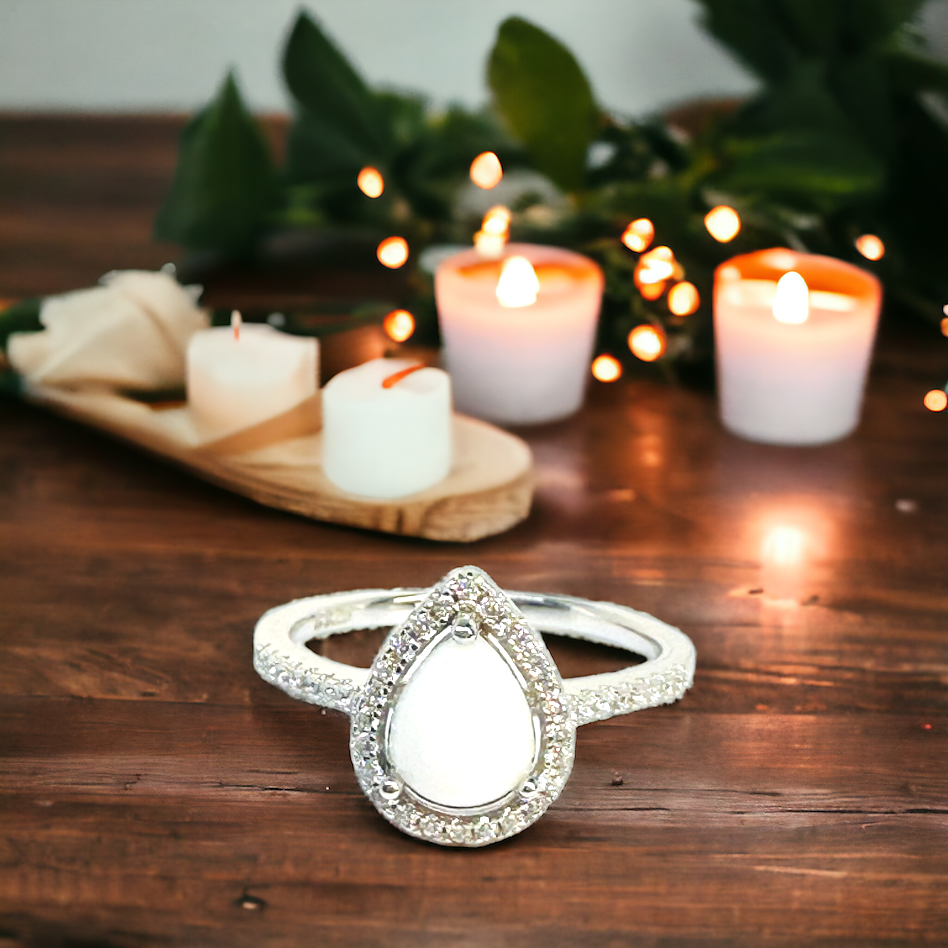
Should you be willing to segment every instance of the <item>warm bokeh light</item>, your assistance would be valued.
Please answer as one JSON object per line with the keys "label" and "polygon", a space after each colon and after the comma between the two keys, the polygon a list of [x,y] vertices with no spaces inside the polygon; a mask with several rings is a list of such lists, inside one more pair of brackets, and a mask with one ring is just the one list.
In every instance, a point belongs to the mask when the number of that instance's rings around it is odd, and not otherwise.
{"label": "warm bokeh light", "polygon": [[669,309],[675,316],[686,316],[695,312],[700,304],[700,296],[694,284],[684,281],[675,284],[669,291],[667,300]]}
{"label": "warm bokeh light", "polygon": [[503,168],[497,155],[492,152],[485,152],[478,155],[472,162],[470,168],[470,177],[474,184],[483,189],[488,190],[499,184],[503,177]]}
{"label": "warm bokeh light", "polygon": [[863,234],[856,239],[855,246],[858,251],[862,256],[871,261],[876,261],[881,259],[885,253],[885,247],[883,242],[878,236],[871,234]]}
{"label": "warm bokeh light", "polygon": [[948,395],[943,389],[933,389],[926,393],[923,400],[924,406],[929,410],[933,412],[939,412],[944,410],[948,405]]}
{"label": "warm bokeh light", "polygon": [[383,320],[383,327],[387,335],[394,341],[400,343],[411,337],[415,329],[415,320],[411,313],[403,309],[397,309],[388,313]]}
{"label": "warm bokeh light", "polygon": [[716,240],[723,243],[731,241],[737,236],[741,228],[741,220],[735,209],[726,205],[719,205],[708,212],[704,219],[705,226],[711,236]]}
{"label": "warm bokeh light", "polygon": [[482,229],[485,233],[495,235],[507,235],[511,219],[511,213],[508,208],[498,205],[489,209],[485,215],[482,222]]}
{"label": "warm bokeh light", "polygon": [[783,525],[778,525],[770,529],[765,536],[762,547],[762,559],[764,563],[780,566],[796,566],[802,561],[806,547],[807,538],[803,531],[796,527]]}
{"label": "warm bokeh light", "polygon": [[357,184],[362,193],[371,198],[378,198],[384,192],[384,180],[380,172],[376,168],[369,166],[365,166],[359,173],[357,179]]}
{"label": "warm bokeh light", "polygon": [[620,362],[612,356],[604,354],[597,357],[592,363],[591,370],[594,377],[601,382],[613,382],[619,379],[622,374],[622,366]]}
{"label": "warm bokeh light", "polygon": [[940,322],[940,326],[941,332],[944,336],[948,337],[948,316],[944,316]]}
{"label": "warm bokeh light", "polygon": [[525,256],[513,256],[504,261],[495,291],[499,304],[506,308],[519,308],[531,305],[536,302],[539,289],[539,281],[532,265]]}
{"label": "warm bokeh light", "polygon": [[654,237],[654,226],[651,220],[644,218],[639,218],[630,223],[624,232],[621,239],[623,244],[629,249],[635,252],[643,252],[649,247]]}
{"label": "warm bokeh light", "polygon": [[788,324],[800,324],[806,322],[809,317],[809,291],[806,283],[802,275],[795,271],[789,271],[778,280],[773,305],[773,315],[776,320]]}
{"label": "warm bokeh light", "polygon": [[643,254],[639,260],[634,272],[636,281],[643,285],[663,282],[673,275],[675,270],[675,261],[674,254],[668,246],[658,246]]}
{"label": "warm bokeh light", "polygon": [[649,301],[654,301],[659,299],[665,291],[666,283],[667,282],[663,281],[658,283],[652,283],[639,285],[638,288],[643,298]]}
{"label": "warm bokeh light", "polygon": [[409,249],[405,238],[394,236],[384,239],[377,247],[377,257],[380,263],[389,268],[396,269],[404,265],[409,258]]}
{"label": "warm bokeh light", "polygon": [[657,360],[665,350],[665,341],[664,334],[655,327],[650,325],[639,325],[632,330],[628,337],[628,345],[631,352],[642,361],[649,362]]}

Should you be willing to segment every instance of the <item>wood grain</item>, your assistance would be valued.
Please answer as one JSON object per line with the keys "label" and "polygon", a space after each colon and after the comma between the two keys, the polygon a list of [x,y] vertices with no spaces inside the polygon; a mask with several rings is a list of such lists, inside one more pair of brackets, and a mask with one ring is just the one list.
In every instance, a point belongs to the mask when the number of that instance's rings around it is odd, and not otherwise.
{"label": "wood grain", "polygon": [[[846,442],[815,449],[768,448],[735,440],[720,430],[710,394],[640,382],[596,387],[579,417],[527,433],[539,476],[531,517],[511,532],[463,548],[318,524],[249,503],[91,431],[20,402],[0,401],[0,946],[418,946],[598,948],[875,947],[948,944],[948,498],[948,419],[923,410],[920,396],[948,374],[948,342],[933,329],[885,329],[861,430]],[[294,702],[256,678],[249,662],[252,624],[265,608],[294,597],[341,588],[425,584],[467,560],[482,566],[504,585],[628,602],[685,629],[699,648],[695,687],[680,704],[581,728],[574,773],[562,797],[537,825],[510,842],[476,852],[448,852],[407,839],[380,820],[358,789],[348,760],[346,719]],[[112,265],[160,265],[172,252],[149,243],[149,222],[171,169],[176,123],[120,119],[90,121],[17,118],[0,121],[0,297],[52,291],[89,283]],[[554,655],[567,676],[609,669],[621,658],[583,643],[553,641]],[[784,567],[765,556],[767,533],[781,525],[801,532],[800,562]],[[326,643],[334,658],[366,662],[379,639],[373,632]]]}
{"label": "wood grain", "polygon": [[349,494],[332,483],[323,472],[318,395],[288,412],[210,444],[199,443],[186,407],[154,407],[114,393],[31,386],[25,390],[26,400],[83,424],[105,431],[215,484],[262,504],[317,520],[376,531],[445,542],[471,542],[506,531],[525,519],[529,513],[535,477],[529,448],[520,438],[474,418],[453,416],[453,463],[449,475],[433,486],[401,499],[377,500]]}

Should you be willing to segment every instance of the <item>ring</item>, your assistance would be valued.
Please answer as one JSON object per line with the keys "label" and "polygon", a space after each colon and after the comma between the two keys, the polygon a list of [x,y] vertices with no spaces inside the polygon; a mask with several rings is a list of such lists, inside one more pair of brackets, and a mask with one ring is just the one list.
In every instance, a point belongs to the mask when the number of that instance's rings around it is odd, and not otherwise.
{"label": "ring", "polygon": [[[382,816],[406,834],[444,846],[480,847],[513,836],[535,822],[558,797],[572,769],[577,726],[678,700],[692,684],[696,657],[692,641],[679,630],[647,614],[619,605],[566,596],[503,591],[483,570],[469,566],[454,570],[430,589],[359,590],[319,595],[286,603],[265,613],[255,626],[254,667],[264,680],[302,701],[345,712],[351,717],[350,754],[360,787]],[[645,661],[619,671],[563,680],[539,633],[547,632],[625,649],[644,655]],[[337,663],[308,649],[305,643],[357,629],[392,628],[369,669]]]}

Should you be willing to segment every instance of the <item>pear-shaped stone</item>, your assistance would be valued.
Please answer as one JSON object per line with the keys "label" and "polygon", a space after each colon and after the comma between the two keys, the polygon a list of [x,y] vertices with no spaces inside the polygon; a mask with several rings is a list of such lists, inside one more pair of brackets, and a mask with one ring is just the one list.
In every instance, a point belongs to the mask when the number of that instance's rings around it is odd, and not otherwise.
{"label": "pear-shaped stone", "polygon": [[532,714],[520,684],[504,658],[481,636],[468,643],[446,638],[422,659],[403,689],[392,712],[387,744],[387,756],[400,779],[418,794],[432,803],[455,808],[479,807],[488,804],[519,788],[531,771],[536,749]]}

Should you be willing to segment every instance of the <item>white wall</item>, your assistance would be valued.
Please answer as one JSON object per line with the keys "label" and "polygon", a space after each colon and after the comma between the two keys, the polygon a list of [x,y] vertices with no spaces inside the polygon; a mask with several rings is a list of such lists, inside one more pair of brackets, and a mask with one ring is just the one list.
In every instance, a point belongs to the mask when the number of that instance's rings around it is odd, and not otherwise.
{"label": "white wall", "polygon": [[[574,50],[589,75],[602,104],[633,116],[696,94],[741,93],[753,83],[695,24],[697,9],[689,0],[307,0],[306,4],[370,81],[421,89],[439,103],[457,99],[471,106],[485,101],[484,64],[499,22],[512,13],[521,15],[550,30]],[[43,110],[189,111],[209,99],[229,65],[235,64],[244,94],[256,110],[281,110],[287,103],[276,66],[284,36],[299,4],[296,0],[0,0],[0,109]]]}

